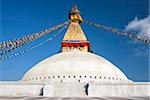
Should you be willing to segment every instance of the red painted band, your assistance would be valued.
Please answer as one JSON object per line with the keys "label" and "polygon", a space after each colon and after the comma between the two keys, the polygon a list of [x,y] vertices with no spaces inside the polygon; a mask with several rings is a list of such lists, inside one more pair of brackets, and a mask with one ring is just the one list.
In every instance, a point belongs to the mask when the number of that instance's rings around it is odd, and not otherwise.
{"label": "red painted band", "polygon": [[86,46],[90,47],[90,44],[88,43],[67,43],[63,42],[60,44],[64,47],[67,47],[65,46],[70,47],[82,46]]}

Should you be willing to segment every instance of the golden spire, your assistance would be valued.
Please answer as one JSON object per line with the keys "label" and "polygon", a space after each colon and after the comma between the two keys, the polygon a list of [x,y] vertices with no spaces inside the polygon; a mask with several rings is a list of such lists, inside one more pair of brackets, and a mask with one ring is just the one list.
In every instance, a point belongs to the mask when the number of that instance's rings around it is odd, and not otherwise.
{"label": "golden spire", "polygon": [[90,44],[88,40],[87,42],[87,39],[80,25],[82,22],[82,17],[80,16],[80,12],[77,8],[77,6],[74,6],[69,13],[69,18],[71,21],[71,22],[66,32],[62,42],[62,51],[65,52],[71,51],[74,50],[82,51],[87,52],[90,50]]}
{"label": "golden spire", "polygon": [[71,22],[67,30],[63,39],[63,41],[70,40],[76,40],[83,41],[87,41],[86,37],[81,27],[78,22]]}
{"label": "golden spire", "polygon": [[76,14],[74,13],[80,14],[80,12],[77,7],[76,5],[74,6],[73,7],[70,12],[70,14],[74,14],[72,13]]}

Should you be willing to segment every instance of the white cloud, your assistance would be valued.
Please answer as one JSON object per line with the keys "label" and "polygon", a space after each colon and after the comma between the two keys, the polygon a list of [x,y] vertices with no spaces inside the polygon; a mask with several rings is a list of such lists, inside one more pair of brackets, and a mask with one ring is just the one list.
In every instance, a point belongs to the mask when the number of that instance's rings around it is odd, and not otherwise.
{"label": "white cloud", "polygon": [[133,51],[134,52],[133,56],[149,56],[149,48],[147,47],[143,47],[145,46],[138,48],[134,48]]}
{"label": "white cloud", "polygon": [[150,14],[149,16],[143,19],[138,19],[136,16],[134,20],[129,23],[126,27],[126,30],[129,31],[134,30],[135,31],[139,31],[139,34],[138,32],[137,36],[142,38],[146,38],[150,39]]}

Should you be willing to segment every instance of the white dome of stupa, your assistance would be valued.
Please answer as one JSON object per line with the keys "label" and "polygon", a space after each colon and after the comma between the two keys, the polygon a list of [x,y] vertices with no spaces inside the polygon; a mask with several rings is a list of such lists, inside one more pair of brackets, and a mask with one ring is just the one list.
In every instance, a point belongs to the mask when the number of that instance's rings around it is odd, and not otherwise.
{"label": "white dome of stupa", "polygon": [[62,52],[54,55],[45,59],[34,66],[28,71],[27,71],[25,75],[23,76],[22,81],[29,82],[51,82],[55,81],[64,82],[87,82],[92,81],[111,82],[127,82],[129,81],[124,73],[114,65],[110,62],[104,58],[97,55],[89,52],[71,51],[69,52]]}

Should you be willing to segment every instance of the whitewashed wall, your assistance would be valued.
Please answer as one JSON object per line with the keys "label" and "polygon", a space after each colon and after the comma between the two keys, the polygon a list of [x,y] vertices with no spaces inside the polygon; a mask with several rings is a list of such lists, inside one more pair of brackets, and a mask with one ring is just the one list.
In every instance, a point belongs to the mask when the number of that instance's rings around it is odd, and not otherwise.
{"label": "whitewashed wall", "polygon": [[[53,97],[83,97],[88,95],[88,96],[92,97],[111,96],[150,96],[150,83],[142,82],[144,83],[139,83],[135,82],[131,84],[122,84],[116,83],[114,84],[90,82],[89,83],[80,82],[82,83],[76,82],[62,82],[44,83],[31,83],[13,82],[0,82],[0,96],[39,96],[40,94],[44,96]],[[87,85],[88,84],[88,87]]]}
{"label": "whitewashed wall", "polygon": [[128,84],[107,84],[109,83],[104,84],[91,82],[90,81],[88,91],[88,95],[92,97],[107,96],[150,96],[150,83],[146,82],[148,83],[145,82],[141,83],[143,82],[138,83],[140,82],[136,82]]}
{"label": "whitewashed wall", "polygon": [[44,86],[44,84],[26,83],[12,82],[1,82],[0,85],[0,96],[18,96],[16,95],[21,96],[39,96],[41,93],[41,91]]}
{"label": "whitewashed wall", "polygon": [[73,82],[75,83],[69,82],[65,82],[59,83],[61,82],[56,82],[54,83],[46,84],[44,88],[44,96],[57,97],[70,97],[68,96],[74,97],[87,96],[86,91],[86,87],[85,87],[87,83],[83,83]]}

